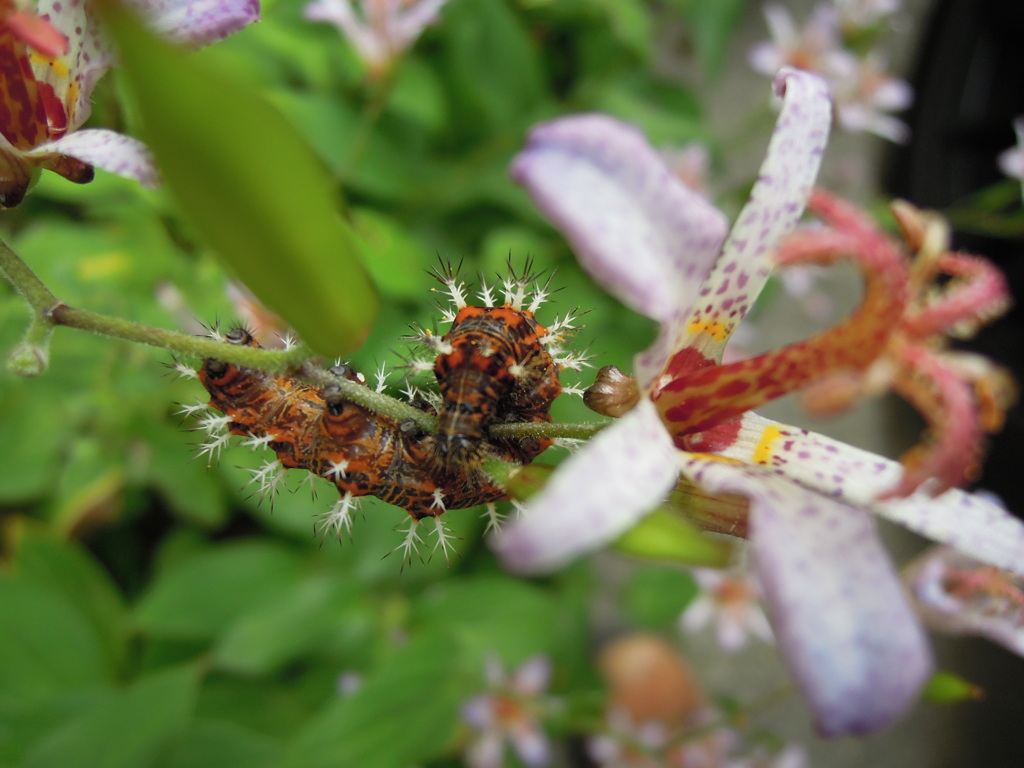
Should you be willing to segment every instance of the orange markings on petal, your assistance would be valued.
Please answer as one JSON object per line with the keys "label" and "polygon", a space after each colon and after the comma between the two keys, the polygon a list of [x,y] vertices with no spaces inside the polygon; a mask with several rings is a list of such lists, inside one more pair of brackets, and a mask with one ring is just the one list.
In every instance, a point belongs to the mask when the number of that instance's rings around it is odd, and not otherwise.
{"label": "orange markings on petal", "polygon": [[844,322],[811,338],[754,358],[679,375],[653,396],[656,404],[676,436],[703,430],[788,393],[800,390],[830,373],[863,372],[885,351],[891,333],[906,310],[909,298],[906,262],[898,248],[850,206],[820,192],[811,196],[811,204],[822,217],[846,228],[842,231],[822,230],[797,232],[780,247],[778,262],[788,264],[804,262],[830,263],[841,257],[853,258],[864,271],[865,291],[861,306]]}
{"label": "orange markings on petal", "polygon": [[921,411],[930,429],[922,443],[904,456],[905,476],[887,496],[905,496],[930,479],[929,492],[937,493],[970,480],[980,465],[984,433],[999,429],[1016,390],[1006,373],[983,358],[946,350],[949,335],[965,335],[1004,311],[1010,300],[1004,276],[984,258],[948,251],[948,226],[936,215],[922,212],[903,202],[896,203],[893,210],[913,257],[876,227],[864,212],[822,191],[813,192],[808,207],[825,223],[825,228],[798,230],[779,246],[775,261],[780,266],[810,263],[828,265],[840,258],[850,258],[861,270],[866,284],[861,304],[846,320],[816,336],[757,357],[722,366],[691,360],[683,349],[666,368],[667,383],[651,396],[680,446],[686,444],[688,435],[701,435],[742,413],[789,392],[806,388],[808,406],[816,413],[837,413],[864,397],[893,389]]}
{"label": "orange markings on petal", "polygon": [[32,148],[48,139],[48,124],[45,106],[40,96],[38,83],[31,66],[24,44],[14,37],[10,29],[0,26],[0,131],[15,148],[23,150]]}

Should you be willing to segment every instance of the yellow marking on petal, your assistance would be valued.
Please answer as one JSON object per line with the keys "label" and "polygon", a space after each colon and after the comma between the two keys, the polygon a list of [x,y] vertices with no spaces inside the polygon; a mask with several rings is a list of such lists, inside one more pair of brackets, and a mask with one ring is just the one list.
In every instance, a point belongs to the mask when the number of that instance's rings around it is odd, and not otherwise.
{"label": "yellow marking on petal", "polygon": [[43,56],[34,52],[30,54],[30,60],[33,65],[38,65],[50,67],[54,75],[62,79],[68,78],[70,71],[66,62],[60,59],[55,59]]}
{"label": "yellow marking on petal", "polygon": [[691,333],[706,333],[716,340],[721,341],[727,340],[731,332],[732,328],[717,321],[708,319],[694,319],[689,324],[687,330]]}
{"label": "yellow marking on petal", "polygon": [[773,446],[782,435],[781,429],[776,426],[768,426],[763,432],[760,440],[754,451],[753,460],[755,464],[763,465],[767,465],[774,455]]}

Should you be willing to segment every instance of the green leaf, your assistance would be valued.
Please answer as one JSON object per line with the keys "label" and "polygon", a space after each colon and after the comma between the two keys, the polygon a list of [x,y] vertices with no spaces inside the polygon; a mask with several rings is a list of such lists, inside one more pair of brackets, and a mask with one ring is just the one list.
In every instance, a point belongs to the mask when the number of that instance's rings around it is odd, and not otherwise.
{"label": "green leaf", "polygon": [[103,644],[94,625],[65,596],[49,585],[16,576],[4,575],[0,580],[0,691],[27,697],[51,695],[64,691],[90,687],[102,682],[111,674],[105,655]]}
{"label": "green leaf", "polygon": [[92,768],[143,768],[154,764],[161,752],[185,727],[192,711],[199,683],[199,668],[193,665],[150,674],[127,688],[113,693],[39,742],[26,758],[23,768],[67,768],[71,766],[88,766]]}
{"label": "green leaf", "polygon": [[709,77],[714,77],[720,72],[729,50],[729,46],[736,28],[747,6],[746,0],[700,0],[691,4],[688,15],[692,31],[691,36],[701,65]]}
{"label": "green leaf", "polygon": [[358,259],[351,234],[335,207],[339,198],[326,173],[291,125],[247,84],[217,65],[213,52],[187,56],[147,31],[113,0],[99,3],[107,27],[119,50],[124,73],[142,122],[141,135],[158,159],[164,179],[182,210],[235,274],[269,307],[283,316],[314,349],[327,356],[344,355],[362,343],[376,310],[375,293]]}
{"label": "green leaf", "polygon": [[389,111],[405,119],[414,121],[433,134],[443,128],[448,117],[443,88],[436,71],[427,66],[414,56],[407,56],[399,62],[395,72],[395,78],[389,97],[387,106]]}
{"label": "green leaf", "polygon": [[683,520],[678,515],[663,509],[659,509],[648,515],[616,542],[615,548],[625,553],[648,559],[668,560],[690,565],[724,567],[731,560],[732,546],[728,541],[710,538],[699,529]]}
{"label": "green leaf", "polygon": [[457,127],[462,131],[472,130],[490,137],[493,133],[525,124],[544,96],[543,79],[537,47],[523,26],[503,0],[464,0],[446,7],[443,31],[449,38],[448,57],[445,68],[445,74],[457,100],[453,111],[460,116]]}
{"label": "green leaf", "polygon": [[396,651],[377,669],[367,675],[361,687],[352,695],[330,705],[304,729],[286,750],[283,768],[395,768],[419,764],[440,752],[455,733],[459,706],[465,695],[466,678],[460,675],[461,649],[444,631],[423,634]]}
{"label": "green leaf", "polygon": [[245,541],[224,545],[172,565],[157,578],[151,590],[143,599],[135,615],[136,624],[144,631],[163,636],[186,638],[211,638],[223,632],[244,615],[289,592],[299,580],[302,563],[300,556],[283,546],[263,541]]}
{"label": "green leaf", "polygon": [[698,587],[692,575],[682,570],[655,566],[641,566],[631,575],[623,596],[623,608],[632,623],[640,629],[663,630],[673,626],[684,610],[698,593]]}
{"label": "green leaf", "polygon": [[650,15],[650,4],[641,0],[592,0],[593,4],[601,9],[614,36],[636,53],[642,56],[649,56],[653,48],[652,43],[653,24]]}
{"label": "green leaf", "polygon": [[549,649],[558,620],[553,603],[542,590],[506,577],[480,577],[455,579],[437,585],[416,605],[416,618],[425,626],[438,631],[445,629],[457,637],[468,650],[475,651],[473,658],[482,660],[485,653],[496,653],[513,664],[525,656]]}
{"label": "green leaf", "polygon": [[0,693],[0,766],[24,766],[24,755],[37,743],[72,718],[104,701],[109,692],[104,688],[85,689],[40,698]]}
{"label": "green leaf", "polygon": [[205,680],[200,692],[196,710],[196,718],[217,720],[278,738],[291,738],[324,706],[324,702],[334,702],[337,697],[337,682],[339,671],[337,662],[319,664],[307,659],[301,664],[289,669],[285,675],[252,678],[214,672]]}
{"label": "green leaf", "polygon": [[707,140],[700,118],[698,101],[694,93],[677,83],[631,73],[604,84],[600,93],[596,94],[597,108],[639,126],[652,143],[677,145],[690,141]]}
{"label": "green leaf", "polygon": [[338,625],[345,620],[352,604],[358,602],[361,589],[356,583],[342,583],[336,578],[321,577],[309,578],[294,589],[241,618],[220,640],[214,650],[213,661],[218,668],[245,674],[266,674],[306,652],[325,645]]}
{"label": "green leaf", "polygon": [[99,440],[91,436],[83,436],[72,443],[62,462],[55,489],[56,497],[48,516],[56,529],[67,534],[75,530],[86,529],[97,522],[117,518],[121,513],[125,483],[125,471],[118,456],[111,457],[106,448]]}
{"label": "green leaf", "polygon": [[0,501],[7,504],[23,502],[43,496],[52,491],[54,474],[60,465],[60,456],[64,441],[71,430],[66,421],[60,418],[51,405],[33,396],[34,392],[21,381],[13,382],[9,380],[0,382],[0,409],[4,414],[0,421],[0,444],[11,447],[4,452],[4,470],[0,474]]}
{"label": "green leaf", "polygon": [[159,491],[170,508],[180,516],[206,528],[212,528],[223,524],[229,515],[224,490],[217,480],[217,474],[209,469],[203,461],[195,459],[194,435],[189,435],[181,430],[172,430],[168,425],[148,419],[141,430],[150,451],[145,469],[145,480]]}
{"label": "green leaf", "polygon": [[425,269],[436,258],[419,241],[415,239],[394,219],[368,208],[361,208],[353,211],[353,222],[367,248],[367,267],[383,293],[390,297],[403,299],[418,300],[425,296],[423,274]]}
{"label": "green leaf", "polygon": [[174,747],[169,750],[166,758],[159,761],[159,768],[266,768],[276,763],[281,749],[281,744],[279,740],[253,730],[229,723],[212,720],[197,720],[183,733]]}
{"label": "green leaf", "polygon": [[944,705],[954,704],[983,698],[984,692],[979,686],[954,673],[943,671],[938,671],[930,678],[921,695],[923,700],[930,703]]}
{"label": "green leaf", "polygon": [[85,551],[72,542],[64,541],[28,530],[19,542],[15,565],[20,577],[46,587],[60,594],[84,616],[90,621],[103,649],[107,669],[112,672],[120,668],[124,654],[127,625],[124,604],[116,586],[106,571]]}

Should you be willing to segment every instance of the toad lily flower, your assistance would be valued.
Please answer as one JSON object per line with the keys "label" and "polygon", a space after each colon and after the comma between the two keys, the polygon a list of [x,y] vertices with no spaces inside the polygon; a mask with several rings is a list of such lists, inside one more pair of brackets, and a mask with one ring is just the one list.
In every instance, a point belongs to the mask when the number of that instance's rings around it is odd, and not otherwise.
{"label": "toad lily flower", "polygon": [[[969,362],[943,350],[939,333],[1006,302],[997,273],[979,260],[956,257],[933,245],[934,231],[905,215],[908,238],[922,255],[909,267],[899,248],[852,209],[825,195],[810,196],[831,119],[824,81],[809,73],[785,68],[775,82],[784,104],[750,199],[727,237],[725,216],[675,180],[637,131],[609,118],[593,115],[567,118],[537,127],[512,172],[571,243],[583,268],[622,302],[659,322],[661,332],[652,346],[634,357],[634,407],[619,380],[607,388],[619,391],[607,413],[622,416],[566,460],[543,489],[527,503],[524,516],[501,531],[494,544],[507,566],[523,573],[549,570],[618,536],[675,490],[718,517],[717,530],[746,536],[776,639],[824,734],[867,733],[891,723],[910,706],[931,669],[930,647],[875,531],[870,512],[884,516],[999,568],[1024,572],[1024,527],[996,505],[954,489],[947,490],[977,458],[974,450],[958,462],[954,442],[977,441],[982,426],[995,427],[1000,399],[987,366],[971,374]],[[725,345],[778,263],[830,262],[842,255],[855,259],[865,274],[864,304],[843,323],[810,339],[753,359],[720,365]],[[890,385],[926,412],[935,435],[934,444],[910,456],[908,467],[808,431],[772,422],[749,411],[766,401],[817,382],[814,399],[820,408],[839,407],[860,394]],[[829,227],[789,238],[809,199]],[[929,284],[941,273],[953,277],[937,300]]]}
{"label": "toad lily flower", "polygon": [[388,74],[400,56],[413,45],[425,28],[437,21],[440,9],[448,0],[316,0],[305,7],[305,15],[310,21],[332,23],[351,42],[360,58],[367,67],[369,77],[373,80],[381,80]]}
{"label": "toad lily flower", "polygon": [[[113,52],[106,43],[87,0],[41,0],[29,31],[23,21],[25,12],[13,15],[14,0],[0,0],[0,155],[0,206],[13,207],[21,202],[37,169],[49,169],[78,184],[92,181],[94,166],[137,180],[145,186],[156,186],[157,176],[146,148],[139,141],[106,129],[77,130],[90,115],[92,87],[113,63]],[[199,47],[220,40],[259,18],[258,0],[132,0],[131,4],[143,13],[153,28],[177,42]]]}

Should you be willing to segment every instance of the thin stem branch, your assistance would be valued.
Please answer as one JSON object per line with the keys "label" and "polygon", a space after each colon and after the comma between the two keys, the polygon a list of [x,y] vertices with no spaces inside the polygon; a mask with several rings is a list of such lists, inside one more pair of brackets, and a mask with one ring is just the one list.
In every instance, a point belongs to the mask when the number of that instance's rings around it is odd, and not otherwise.
{"label": "thin stem branch", "polygon": [[2,240],[0,240],[0,269],[12,285],[25,299],[37,315],[41,316],[50,308],[59,303],[57,298],[26,263]]}
{"label": "thin stem branch", "polygon": [[261,349],[227,344],[211,338],[200,337],[143,325],[130,321],[112,317],[59,303],[47,311],[46,315],[54,324],[166,349],[170,351],[204,358],[211,357],[232,364],[276,372],[291,371],[302,365],[310,356],[310,350],[301,345],[282,351]]}
{"label": "thin stem branch", "polygon": [[319,386],[333,385],[340,389],[344,399],[399,421],[413,421],[423,430],[430,433],[437,432],[437,417],[407,403],[379,392],[370,387],[338,377],[311,363],[305,363],[297,373],[298,377],[307,382]]}
{"label": "thin stem branch", "polygon": [[[361,384],[335,376],[312,362],[310,350],[303,345],[281,351],[229,344],[216,340],[143,325],[127,320],[69,306],[60,300],[38,277],[24,261],[0,239],[0,270],[30,305],[34,313],[30,336],[40,342],[46,340],[54,326],[64,326],[201,358],[213,358],[229,364],[293,375],[308,383],[323,387],[329,384],[338,387],[346,400],[399,421],[412,421],[429,433],[437,432],[438,419],[434,415]],[[493,438],[558,438],[587,439],[604,427],[607,422],[565,424],[543,423],[510,423],[490,426],[489,433]]]}
{"label": "thin stem branch", "polygon": [[491,436],[497,438],[524,438],[528,437],[547,438],[588,439],[612,422],[610,420],[600,422],[568,423],[531,422],[495,424],[491,426],[488,431]]}

